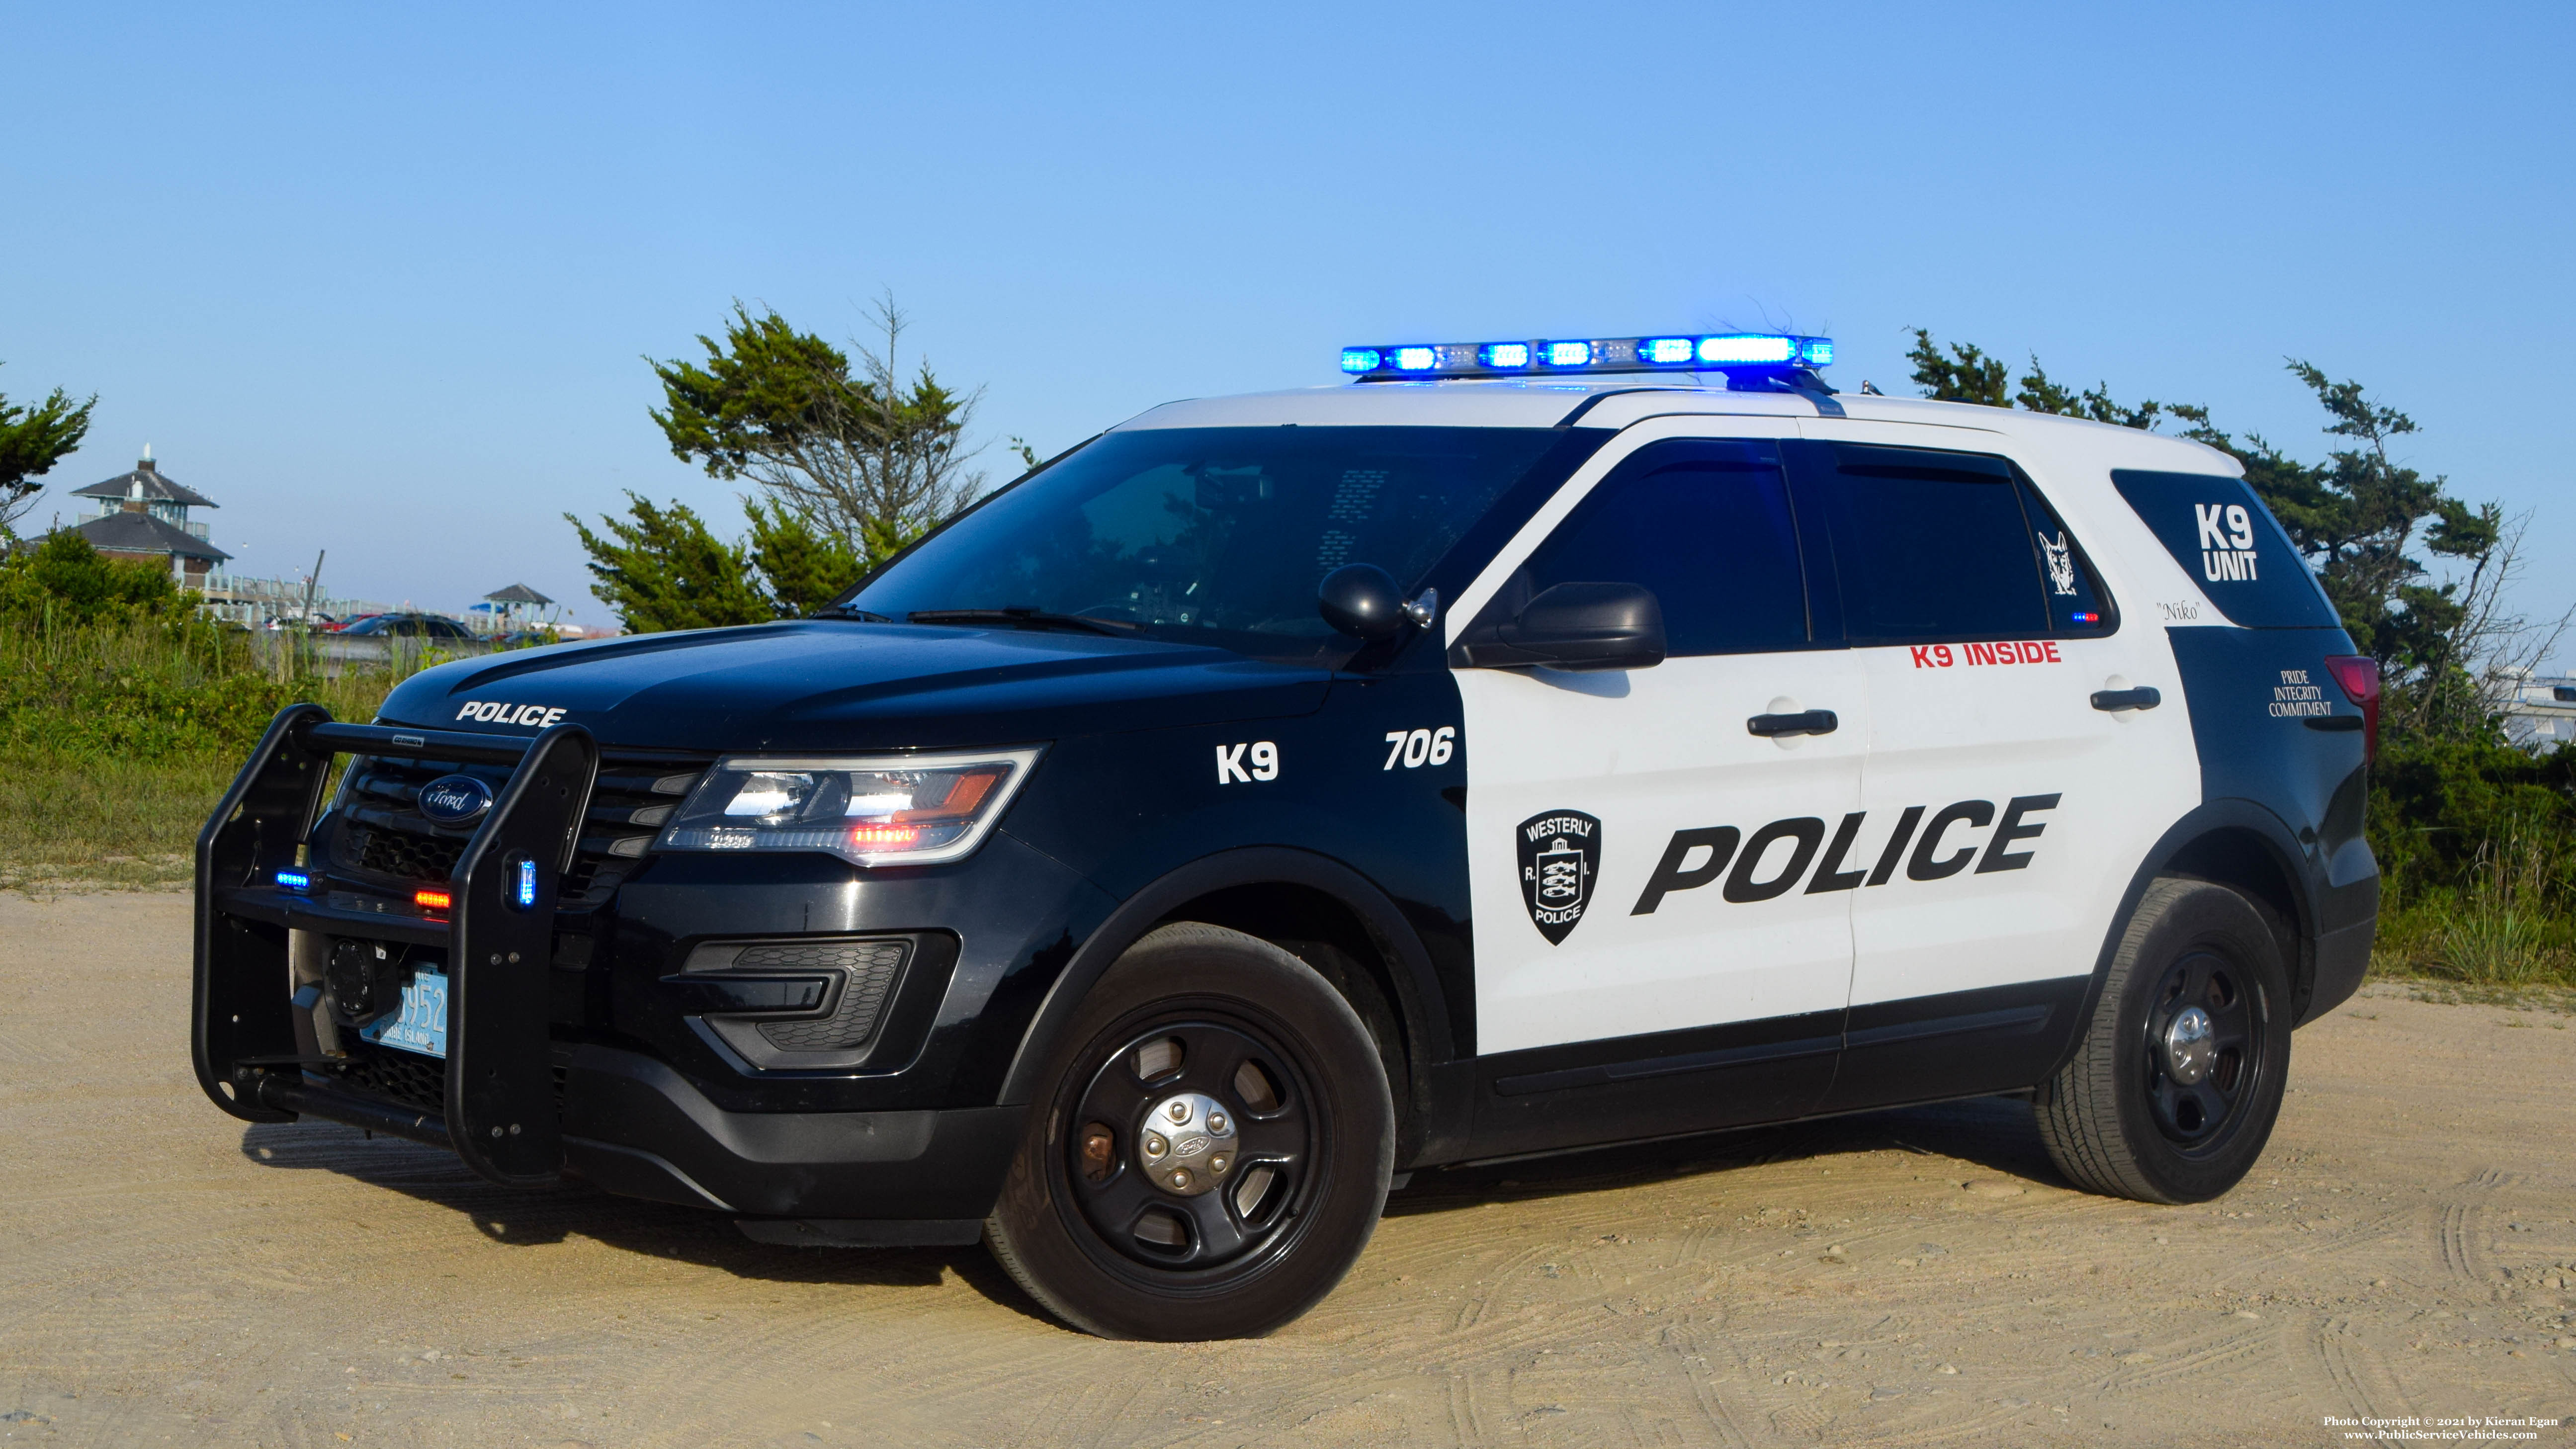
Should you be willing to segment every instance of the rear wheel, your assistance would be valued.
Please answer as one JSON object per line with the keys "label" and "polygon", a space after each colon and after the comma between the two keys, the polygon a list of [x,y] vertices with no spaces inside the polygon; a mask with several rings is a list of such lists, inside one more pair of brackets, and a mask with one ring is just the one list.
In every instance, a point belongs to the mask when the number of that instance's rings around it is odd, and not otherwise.
{"label": "rear wheel", "polygon": [[2092,1191],[2160,1203],[2202,1201],[2229,1191],[2252,1167],[2267,1143],[2283,1097],[2291,1034],[2289,983],[2276,936],[2255,904],[2231,889],[2204,881],[2162,878],[2149,887],[2121,941],[2088,1031],[2073,1060],[2036,1094],[2038,1124],[2052,1160],[2071,1181]]}
{"label": "rear wheel", "polygon": [[1313,970],[1278,947],[1232,930],[1186,922],[1157,929],[1130,949],[1091,992],[1049,1070],[985,1237],[996,1258],[1034,1298],[1070,1325],[1108,1337],[1186,1341],[1259,1335],[1298,1316],[1337,1285],[1373,1233],[1391,1177],[1394,1109],[1374,1039],[1347,1001]]}

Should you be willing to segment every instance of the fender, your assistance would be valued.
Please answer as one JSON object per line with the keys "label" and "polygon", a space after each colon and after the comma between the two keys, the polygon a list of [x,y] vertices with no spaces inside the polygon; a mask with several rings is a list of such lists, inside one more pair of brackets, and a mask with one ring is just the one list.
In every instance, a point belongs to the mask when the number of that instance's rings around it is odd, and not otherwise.
{"label": "fender", "polygon": [[998,1100],[1001,1105],[1025,1105],[1038,1091],[1040,1073],[1092,987],[1128,948],[1186,902],[1221,889],[1262,884],[1290,884],[1318,890],[1352,910],[1396,967],[1392,974],[1405,1035],[1414,1055],[1415,1109],[1427,1110],[1432,1064],[1449,1061],[1454,1051],[1446,1003],[1428,953],[1394,902],[1369,880],[1339,861],[1305,850],[1282,847],[1247,847],[1213,854],[1177,868],[1132,894],[1087,938],[1049,988],[1013,1056]]}
{"label": "fender", "polygon": [[2117,949],[2144,894],[2188,847],[2219,831],[2240,830],[2255,837],[2292,886],[2294,916],[2291,926],[2296,952],[2286,964],[2291,978],[2293,1008],[2304,1008],[2317,936],[2317,872],[2309,864],[2294,832],[2275,812],[2255,801],[2233,797],[2207,801],[2179,818],[2150,848],[2128,885],[2111,920],[2077,1012],[2072,1015],[2069,1035],[2041,1081],[2054,1077],[2072,1059],[2099,1004]]}

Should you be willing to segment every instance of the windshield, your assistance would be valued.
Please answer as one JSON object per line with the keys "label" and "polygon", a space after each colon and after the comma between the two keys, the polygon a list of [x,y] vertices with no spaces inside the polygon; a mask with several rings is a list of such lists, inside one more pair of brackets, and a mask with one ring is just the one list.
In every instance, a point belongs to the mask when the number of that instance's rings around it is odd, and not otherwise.
{"label": "windshield", "polygon": [[1262,427],[1115,431],[967,513],[869,581],[839,606],[895,619],[960,610],[1020,610],[1078,616],[1160,638],[1213,644],[1257,657],[1324,661],[1346,654],[1357,642],[1334,633],[1317,612],[1318,585],[1332,571],[1357,562],[1384,567],[1410,594],[1439,559],[1561,436],[1553,429],[1338,427]]}

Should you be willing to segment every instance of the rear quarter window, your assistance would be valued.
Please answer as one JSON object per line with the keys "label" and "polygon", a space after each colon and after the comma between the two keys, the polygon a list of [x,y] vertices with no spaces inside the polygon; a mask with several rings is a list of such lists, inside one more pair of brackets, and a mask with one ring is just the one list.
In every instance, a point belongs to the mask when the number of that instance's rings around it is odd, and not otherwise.
{"label": "rear quarter window", "polygon": [[2115,470],[2111,479],[2123,498],[2229,621],[2240,626],[2264,628],[2339,627],[2341,620],[2280,526],[2243,479],[2221,475]]}

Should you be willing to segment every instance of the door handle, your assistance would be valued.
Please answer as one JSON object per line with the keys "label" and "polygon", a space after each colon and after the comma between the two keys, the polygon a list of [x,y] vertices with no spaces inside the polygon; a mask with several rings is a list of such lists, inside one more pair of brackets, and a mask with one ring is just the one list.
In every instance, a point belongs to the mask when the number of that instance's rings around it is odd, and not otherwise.
{"label": "door handle", "polygon": [[2153,709],[2161,703],[2160,691],[2152,687],[2143,686],[2129,689],[2096,691],[2091,696],[2091,704],[2094,709],[2107,712]]}
{"label": "door handle", "polygon": [[1803,712],[1755,715],[1748,720],[1748,730],[1752,735],[1764,737],[1782,737],[1831,733],[1838,729],[1838,717],[1832,710],[1812,709]]}

